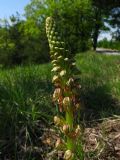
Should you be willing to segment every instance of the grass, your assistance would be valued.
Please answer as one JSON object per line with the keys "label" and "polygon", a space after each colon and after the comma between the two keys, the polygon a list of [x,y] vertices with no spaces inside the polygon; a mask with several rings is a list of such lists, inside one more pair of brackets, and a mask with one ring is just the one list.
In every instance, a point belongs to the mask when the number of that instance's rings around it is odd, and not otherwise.
{"label": "grass", "polygon": [[[49,124],[49,122],[53,113],[53,110],[51,109],[52,103],[51,105],[50,95],[52,88],[50,81],[51,77],[50,72],[50,65],[48,64],[49,65],[44,65],[28,67],[18,67],[14,69],[6,70],[1,70],[0,73],[0,78],[1,76],[0,83],[0,140],[2,140],[2,143],[0,145],[0,149],[3,154],[7,154],[5,151],[11,147],[12,151],[8,151],[12,153],[12,155],[16,156],[18,155],[15,155],[18,148],[18,141],[16,136],[18,136],[19,131],[24,129],[25,128],[26,132],[23,133],[25,134],[29,134],[27,139],[28,139],[26,143],[33,143],[31,139],[31,137],[33,133],[36,126],[38,120],[40,120],[44,121]],[[18,159],[18,157],[15,158]]]}
{"label": "grass", "polygon": [[[87,108],[96,110],[98,112],[99,110],[99,114],[105,114],[105,116],[110,116],[110,115],[115,113],[115,110],[117,113],[119,109],[118,104],[119,106],[120,94],[120,56],[116,56],[108,55],[110,56],[104,55],[98,55],[94,53],[87,53],[83,55],[82,54],[78,54],[76,58],[77,62],[76,62],[78,67],[81,71],[81,76],[80,82],[82,87],[81,90],[81,95],[84,102],[87,107]],[[113,108],[114,106],[114,110]],[[110,111],[111,109],[111,113]]]}
{"label": "grass", "polygon": [[[55,111],[51,101],[51,94],[53,90],[51,82],[51,64],[45,64],[43,65],[34,65],[26,67],[17,67],[13,69],[0,70],[0,129],[0,145],[1,159],[5,155],[8,157],[13,157],[13,159],[17,159],[21,156],[20,147],[21,145],[28,146],[26,145],[36,146],[40,147],[37,139],[40,135],[42,131],[38,127],[41,121],[48,125],[52,122],[52,116]],[[99,118],[110,116],[114,114],[120,114],[120,60],[120,56],[112,56],[102,55],[96,54],[92,52],[87,52],[89,53],[79,54],[75,57],[77,66],[81,71],[80,79],[81,89],[80,97],[83,105],[87,108],[87,114],[83,111],[81,120],[82,119]],[[30,160],[34,157],[31,152],[29,153],[24,153],[22,158]],[[23,138],[20,142],[21,133]],[[20,132],[25,131],[22,133]]]}
{"label": "grass", "polygon": [[120,41],[111,41],[113,40],[109,41],[105,38],[105,39],[102,40],[98,42],[98,47],[106,48],[115,50],[119,50],[120,52]]}

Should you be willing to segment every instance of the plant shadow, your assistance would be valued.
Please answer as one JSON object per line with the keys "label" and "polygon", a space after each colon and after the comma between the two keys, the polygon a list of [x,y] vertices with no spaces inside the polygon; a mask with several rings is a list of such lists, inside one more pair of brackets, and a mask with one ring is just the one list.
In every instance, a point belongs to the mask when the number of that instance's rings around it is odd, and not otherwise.
{"label": "plant shadow", "polygon": [[115,98],[110,94],[110,90],[107,85],[104,85],[95,87],[92,90],[91,88],[83,91],[81,92],[81,96],[82,106],[83,106],[80,110],[80,120],[85,121],[98,120],[109,117],[114,117],[116,115],[120,116],[120,101],[116,98]]}

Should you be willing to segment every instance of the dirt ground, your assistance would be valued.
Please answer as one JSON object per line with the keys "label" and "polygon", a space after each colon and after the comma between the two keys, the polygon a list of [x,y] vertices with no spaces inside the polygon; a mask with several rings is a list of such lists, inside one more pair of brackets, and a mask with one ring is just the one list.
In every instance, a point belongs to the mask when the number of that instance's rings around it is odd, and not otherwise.
{"label": "dirt ground", "polygon": [[[84,125],[82,136],[84,155],[84,160],[119,160],[120,158],[120,117],[115,117],[113,118],[107,118],[102,120],[87,122]],[[47,147],[53,147],[55,142],[57,138],[57,135],[56,135],[54,130],[49,129],[45,131],[42,137],[42,141],[45,145]],[[60,152],[56,153],[58,152],[54,150],[47,154],[45,160],[53,160],[56,155],[57,160],[62,160],[62,152]],[[78,160],[80,160],[79,158],[78,156]]]}
{"label": "dirt ground", "polygon": [[[95,120],[82,122],[82,127],[81,136],[84,156],[84,160],[120,160],[120,116],[112,116],[114,117]],[[33,140],[31,144],[29,140],[27,143],[25,135],[27,136],[27,135],[24,128],[23,129],[17,138],[18,138],[17,142],[18,144],[16,158],[18,160],[28,160],[28,157],[33,157],[29,159],[39,160],[63,160],[63,152],[55,150],[54,151],[54,146],[56,141],[58,137],[55,130],[50,128],[42,123],[38,122],[38,124],[36,124],[36,129],[35,129],[31,131],[31,135]],[[0,160],[12,160],[15,158],[12,158],[12,153],[10,145],[6,145],[0,155]],[[81,160],[79,156],[77,160]],[[52,123],[50,126],[54,126]]]}

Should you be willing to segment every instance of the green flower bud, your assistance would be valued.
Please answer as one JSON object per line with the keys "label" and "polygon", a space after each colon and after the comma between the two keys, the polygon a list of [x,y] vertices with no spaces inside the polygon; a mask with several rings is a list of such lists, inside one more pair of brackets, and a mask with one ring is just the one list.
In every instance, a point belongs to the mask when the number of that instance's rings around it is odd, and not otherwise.
{"label": "green flower bud", "polygon": [[54,29],[56,26],[54,22],[52,26]]}
{"label": "green flower bud", "polygon": [[52,36],[50,34],[49,39],[52,39]]}
{"label": "green flower bud", "polygon": [[54,32],[54,35],[57,35],[55,36],[59,35],[58,32]]}
{"label": "green flower bud", "polygon": [[64,48],[59,48],[59,50],[64,51]]}
{"label": "green flower bud", "polygon": [[58,65],[55,63],[54,62],[53,67],[56,67]]}
{"label": "green flower bud", "polygon": [[54,35],[54,31],[51,31],[50,34],[53,35]]}
{"label": "green flower bud", "polygon": [[57,51],[54,55],[54,56],[58,56],[58,52]]}
{"label": "green flower bud", "polygon": [[59,36],[57,36],[57,39],[60,40],[62,38]]}
{"label": "green flower bud", "polygon": [[52,38],[55,42],[56,40],[56,36],[53,36]]}
{"label": "green flower bud", "polygon": [[62,44],[58,41],[56,41],[56,45],[60,46],[58,45]]}
{"label": "green flower bud", "polygon": [[65,43],[63,42],[59,42],[63,45],[65,45]]}
{"label": "green flower bud", "polygon": [[58,58],[57,56],[57,60],[59,60],[63,59],[63,56],[59,56]]}
{"label": "green flower bud", "polygon": [[53,44],[57,43],[55,41],[51,41],[52,45]]}
{"label": "green flower bud", "polygon": [[58,51],[59,51],[59,48],[58,47],[54,47],[55,50]]}
{"label": "green flower bud", "polygon": [[74,61],[72,64],[72,66],[75,66],[76,65]]}

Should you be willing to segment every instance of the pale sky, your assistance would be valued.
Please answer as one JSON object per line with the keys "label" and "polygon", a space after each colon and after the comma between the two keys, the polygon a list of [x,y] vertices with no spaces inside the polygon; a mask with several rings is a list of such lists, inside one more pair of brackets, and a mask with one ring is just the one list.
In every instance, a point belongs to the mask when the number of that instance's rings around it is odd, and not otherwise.
{"label": "pale sky", "polygon": [[15,12],[19,12],[21,14],[25,13],[24,12],[24,7],[31,1],[29,0],[0,0],[0,19],[5,18],[9,18],[9,16],[12,16],[10,15],[17,13]]}

